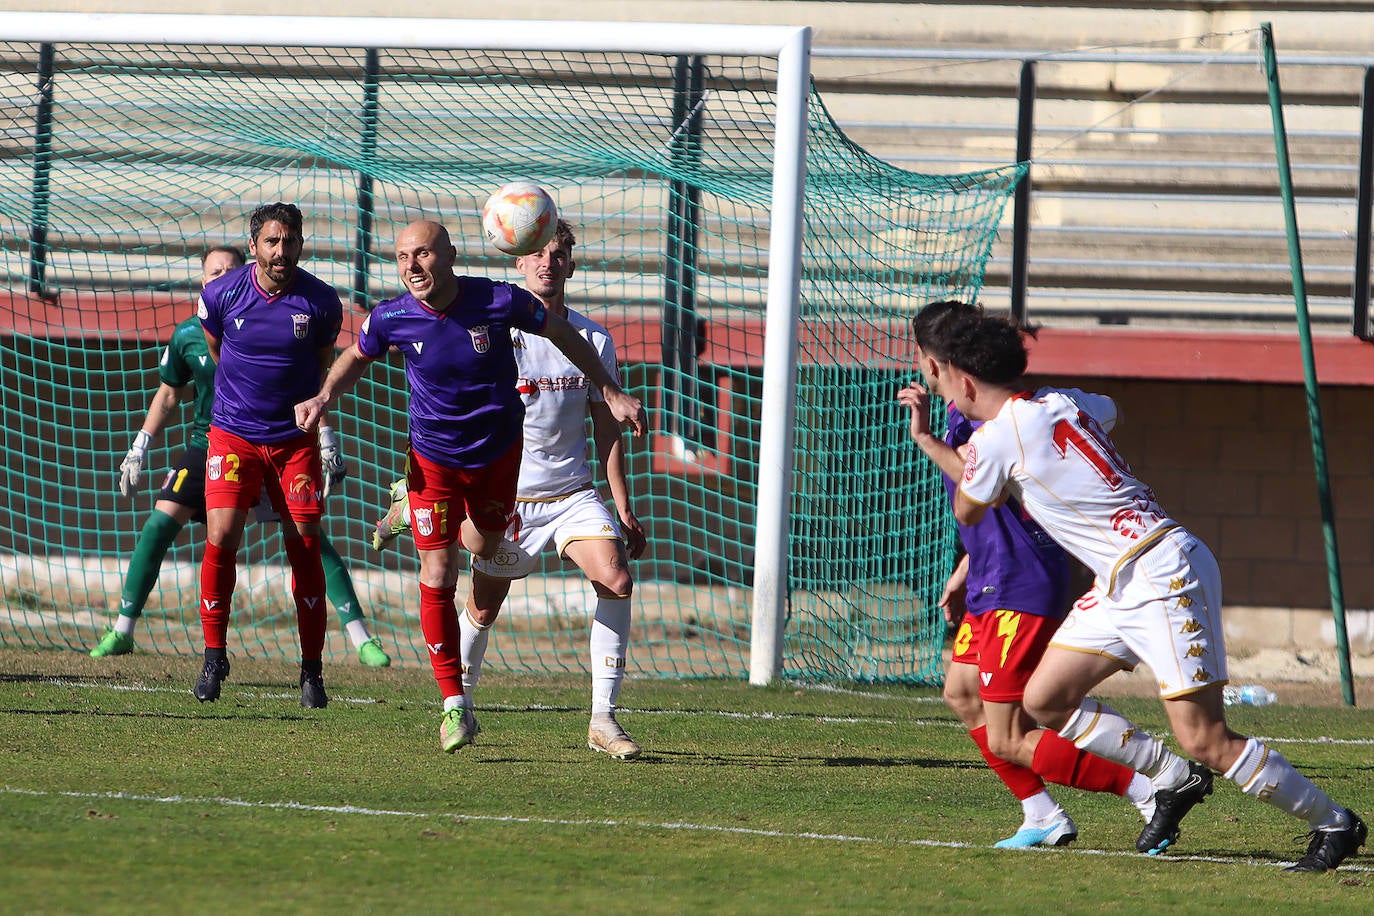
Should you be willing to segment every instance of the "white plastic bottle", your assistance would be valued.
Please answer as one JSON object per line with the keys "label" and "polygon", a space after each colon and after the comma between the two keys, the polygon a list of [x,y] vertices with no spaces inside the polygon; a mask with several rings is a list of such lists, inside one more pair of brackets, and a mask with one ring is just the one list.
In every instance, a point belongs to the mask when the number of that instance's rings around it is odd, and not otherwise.
{"label": "white plastic bottle", "polygon": [[1237,705],[1266,706],[1275,703],[1278,698],[1276,693],[1261,685],[1251,685],[1237,686],[1229,685],[1223,688],[1223,697],[1225,705]]}

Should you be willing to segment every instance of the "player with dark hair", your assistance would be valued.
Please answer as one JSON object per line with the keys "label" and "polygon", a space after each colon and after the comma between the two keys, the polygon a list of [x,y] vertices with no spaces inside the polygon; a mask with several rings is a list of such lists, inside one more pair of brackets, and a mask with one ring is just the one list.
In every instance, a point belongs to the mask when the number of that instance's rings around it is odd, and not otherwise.
{"label": "player with dark hair", "polygon": [[292,570],[292,590],[297,615],[301,654],[301,706],[321,709],[329,703],[322,679],[322,655],[327,621],[320,527],[325,480],[317,435],[296,427],[293,405],[315,393],[331,363],[342,319],[342,305],[334,288],[298,267],[304,244],[302,212],[293,205],[279,202],[258,207],[250,216],[250,251],[255,261],[206,284],[197,310],[213,360],[218,364],[208,441],[205,491],[207,535],[201,574],[200,610],[205,641],[205,662],[193,692],[202,703],[216,700],[230,671],[227,649],[228,616],[236,579],[236,558],[249,511],[264,489],[281,520],[284,545]]}
{"label": "player with dark hair", "polygon": [[[1023,823],[1014,835],[994,844],[1003,848],[1067,845],[1077,837],[1077,826],[1045,788],[1045,780],[1091,791],[1107,791],[1128,798],[1148,821],[1153,813],[1153,790],[1148,779],[1119,764],[1079,750],[1053,732],[1037,728],[1020,704],[1025,686],[1069,605],[1069,559],[1060,547],[1011,500],[971,526],[958,526],[964,554],[939,600],[948,622],[957,629],[944,689],[945,702],[959,715],[987,763],[1023,805]],[[910,410],[910,437],[923,452],[962,448],[978,424],[970,422],[952,404],[948,405],[947,430],[943,441],[931,431],[930,395],[941,395],[945,377],[941,370],[954,335],[983,312],[976,305],[944,300],[924,307],[912,321],[924,386],[914,381],[898,393],[898,401]],[[943,475],[951,498],[956,490],[953,478]]]}
{"label": "player with dark hair", "polygon": [[[622,760],[637,757],[642,750],[617,722],[615,711],[625,671],[634,581],[627,560],[640,557],[646,543],[643,528],[631,507],[620,425],[612,415],[599,388],[554,344],[539,336],[511,330],[518,373],[516,387],[524,406],[523,449],[517,490],[516,517],[492,559],[473,557],[472,589],[460,621],[463,692],[459,740],[470,742],[480,730],[475,717],[473,691],[479,680],[490,633],[514,580],[531,574],[542,549],[552,540],[559,554],[574,561],[590,581],[597,596],[589,645],[592,674],[591,718],[588,729],[588,748]],[[540,251],[516,259],[516,268],[525,276],[525,287],[539,299],[549,313],[563,318],[594,347],[607,374],[616,377],[618,370],[613,340],[602,326],[566,306],[565,287],[576,266],[573,256],[575,237],[571,226],[560,218],[554,238]],[[409,525],[409,503],[404,479],[392,486],[393,502],[371,539],[378,550]],[[617,511],[614,517],[596,491],[588,458],[586,421],[589,412],[599,458]]]}
{"label": "player with dark hair", "polygon": [[494,557],[513,518],[522,447],[523,404],[518,393],[511,330],[549,337],[601,392],[615,421],[642,433],[647,421],[640,401],[625,393],[577,328],[522,288],[484,278],[455,275],[457,252],[442,224],[421,220],[404,228],[395,242],[396,260],[407,293],[376,305],[362,326],[356,343],[342,352],[317,395],[296,404],[297,425],[310,430],[334,400],[352,388],[370,363],[394,347],[404,355],[410,395],[407,475],[411,523],[420,559],[421,626],[443,702],[439,745],[449,754],[471,742],[473,731],[463,727],[460,636],[456,602],[460,547],[485,560]]}
{"label": "player with dark hair", "polygon": [[[1135,476],[1108,436],[1121,417],[1111,398],[1074,389],[1025,390],[1022,381],[1028,357],[1020,331],[1004,319],[985,316],[952,335],[940,389],[966,417],[984,424],[971,436],[966,460],[949,447],[930,449],[941,468],[959,479],[953,510],[961,524],[976,525],[988,512],[1011,498],[1096,576],[1092,588],[1078,600],[1050,644],[1025,689],[1024,704],[1033,717],[1077,746],[1146,774],[1156,786],[1156,812],[1136,842],[1140,852],[1159,853],[1178,840],[1180,820],[1212,791],[1214,768],[1246,793],[1306,822],[1310,830],[1308,851],[1288,871],[1323,872],[1336,867],[1365,843],[1368,828],[1357,815],[1336,803],[1263,741],[1238,734],[1227,726],[1222,693],[1227,677],[1219,568],[1209,549],[1165,511],[1151,489]],[[1201,763],[1184,760],[1110,706],[1086,696],[1101,680],[1143,662],[1153,671],[1170,725],[1183,751]]]}
{"label": "player with dark hair", "polygon": [[[159,362],[160,385],[151,402],[141,428],[119,468],[119,490],[126,497],[132,497],[141,478],[149,447],[194,387],[192,426],[186,447],[168,473],[153,509],[140,532],[127,570],[118,616],[89,654],[93,657],[122,656],[134,649],[134,632],[169,547],[188,522],[205,520],[204,488],[206,456],[216,365],[211,358],[200,322],[194,315],[177,326]],[[322,536],[321,547],[328,593],[363,665],[383,668],[391,663],[377,638],[370,636],[350,575],[335,549]],[[201,286],[247,262],[244,253],[236,247],[220,245],[210,248],[201,256],[202,272]],[[334,460],[325,462],[325,492],[342,483],[346,470],[335,433],[321,425],[321,446]],[[278,520],[269,511],[259,504],[259,521]]]}

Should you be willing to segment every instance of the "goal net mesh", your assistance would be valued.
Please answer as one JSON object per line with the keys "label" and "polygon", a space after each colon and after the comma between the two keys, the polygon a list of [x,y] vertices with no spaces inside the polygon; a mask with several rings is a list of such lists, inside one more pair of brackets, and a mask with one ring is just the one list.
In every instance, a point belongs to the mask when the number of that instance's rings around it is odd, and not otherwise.
{"label": "goal net mesh", "polygon": [[[627,441],[633,505],[650,538],[636,573],[630,675],[747,677],[777,61],[709,56],[516,53],[0,42],[0,87],[7,116],[0,149],[0,253],[8,291],[0,294],[0,578],[0,644],[87,650],[118,611],[125,568],[165,473],[186,443],[185,412],[154,443],[136,499],[118,495],[118,467],[158,385],[157,362],[173,326],[193,314],[202,251],[216,244],[246,246],[247,214],[262,202],[294,201],[307,216],[304,268],[336,286],[345,303],[344,346],[372,304],[401,291],[390,252],[398,228],[422,216],[449,226],[463,272],[519,281],[511,260],[483,244],[478,212],[487,194],[510,179],[534,180],[549,189],[578,234],[569,303],[612,330],[627,387],[649,407],[651,435]],[[956,551],[944,490],[931,464],[917,458],[893,395],[913,375],[908,317],[934,298],[974,297],[1018,167],[956,175],[918,175],[879,161],[844,136],[813,89],[809,99],[794,459],[783,676],[802,679],[937,683],[945,628],[935,602]],[[402,467],[407,424],[401,359],[392,352],[335,409],[351,476],[326,508],[325,535],[345,561],[369,625],[400,664],[427,660],[418,624],[417,560],[408,534],[380,553],[365,542]],[[487,667],[527,672],[586,671],[594,592],[577,569],[548,551],[537,574],[516,582],[491,639]],[[249,523],[228,637],[232,655],[297,658],[294,613],[278,525]],[[191,524],[168,552],[136,633],[137,651],[187,656],[201,649],[197,586],[204,527]],[[347,662],[353,647],[331,624],[326,659]]]}

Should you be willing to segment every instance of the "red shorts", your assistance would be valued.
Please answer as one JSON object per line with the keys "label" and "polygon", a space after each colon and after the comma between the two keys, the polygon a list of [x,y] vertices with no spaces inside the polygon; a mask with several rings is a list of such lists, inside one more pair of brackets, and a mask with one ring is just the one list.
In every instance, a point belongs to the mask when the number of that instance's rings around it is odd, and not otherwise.
{"label": "red shorts", "polygon": [[264,486],[272,506],[283,519],[288,516],[299,522],[318,522],[322,514],[323,475],[316,434],[305,433],[281,443],[258,445],[212,425],[209,431],[205,477],[205,504],[207,509],[232,508],[246,512],[257,504]]}
{"label": "red shorts", "polygon": [[966,615],[955,636],[952,662],[975,665],[979,668],[979,694],[983,700],[1002,703],[1021,702],[1026,684],[1062,621],[1058,619],[1007,610],[989,610],[978,616]]}
{"label": "red shorts", "polygon": [[515,513],[516,492],[523,448],[522,439],[518,438],[508,450],[489,464],[479,468],[454,468],[436,464],[410,449],[407,458],[407,480],[413,539],[419,550],[443,549],[459,541],[460,526],[464,518],[470,518],[478,529],[485,532],[504,532]]}

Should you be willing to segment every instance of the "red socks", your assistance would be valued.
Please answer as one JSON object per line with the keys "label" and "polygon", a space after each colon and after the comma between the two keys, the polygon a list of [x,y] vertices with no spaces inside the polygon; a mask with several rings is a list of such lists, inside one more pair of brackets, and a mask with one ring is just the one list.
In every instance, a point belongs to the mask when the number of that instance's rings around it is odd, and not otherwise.
{"label": "red socks", "polygon": [[1110,792],[1122,797],[1135,774],[1130,768],[1084,751],[1052,730],[1043,729],[1033,757],[1033,769],[1047,781],[1095,792]]}
{"label": "red socks", "polygon": [[455,601],[456,585],[445,589],[435,588],[421,583],[419,587],[421,599],[420,612],[422,633],[428,649],[435,678],[444,698],[462,695],[460,633]]}
{"label": "red socks", "polygon": [[302,661],[317,661],[321,659],[325,640],[328,617],[325,595],[325,579],[321,559],[320,536],[312,536],[284,538],[284,545],[292,570],[292,592],[296,608]]}
{"label": "red socks", "polygon": [[236,580],[236,556],[207,541],[203,558],[200,579],[200,612],[205,648],[225,649],[227,645],[227,631],[230,603]]}
{"label": "red socks", "polygon": [[1024,800],[1044,791],[1044,781],[1036,773],[1017,764],[1001,759],[993,754],[988,741],[986,724],[969,731],[970,736],[978,747],[988,765],[1005,784],[1018,800]]}

